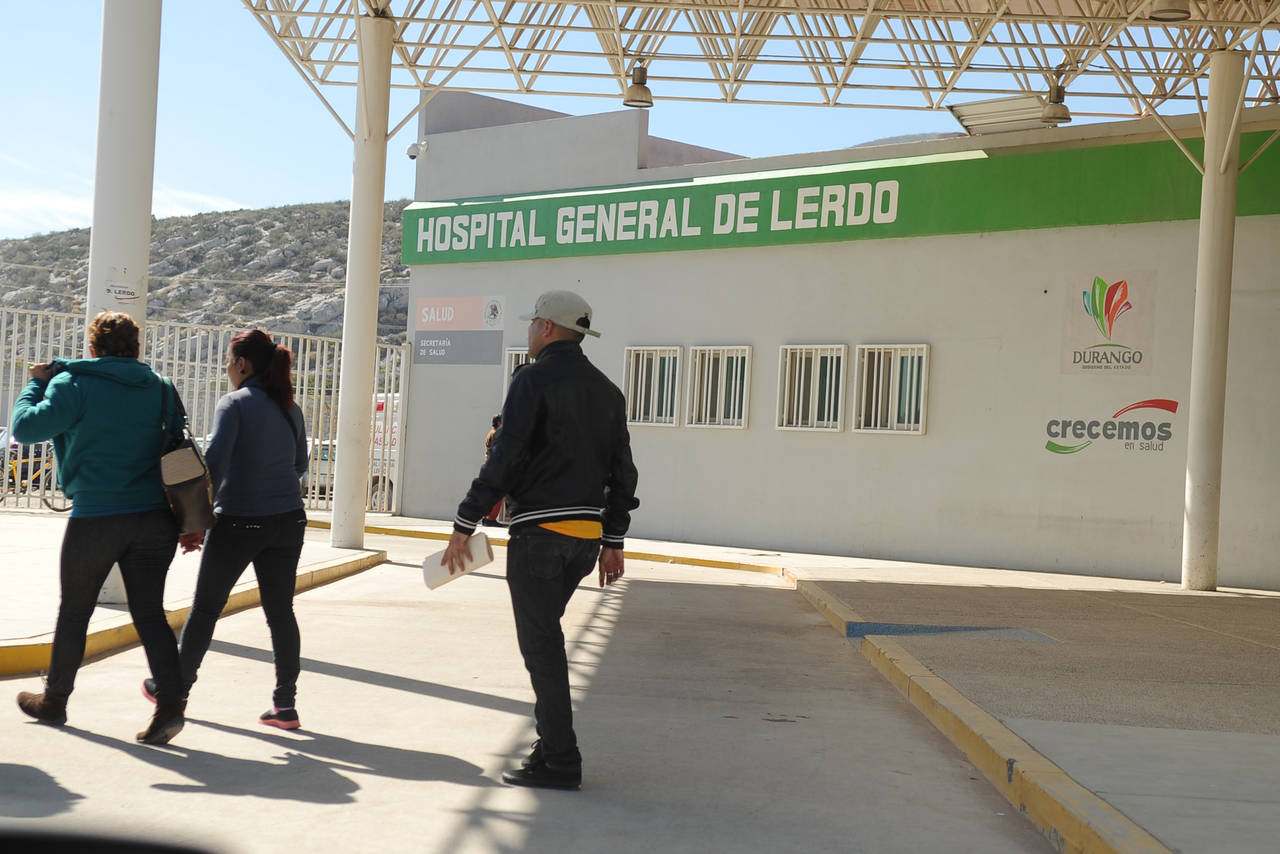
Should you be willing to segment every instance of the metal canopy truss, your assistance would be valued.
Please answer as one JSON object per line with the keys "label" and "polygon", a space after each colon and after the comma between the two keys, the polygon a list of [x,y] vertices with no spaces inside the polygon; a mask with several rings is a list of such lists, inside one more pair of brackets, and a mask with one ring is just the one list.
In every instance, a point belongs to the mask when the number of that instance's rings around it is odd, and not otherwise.
{"label": "metal canopy truss", "polygon": [[[390,17],[395,23],[392,88],[426,93],[449,90],[485,93],[620,98],[633,65],[643,61],[656,100],[932,110],[1010,94],[1041,94],[1060,75],[1074,117],[1133,118],[1156,113],[1203,112],[1210,53],[1226,49],[1247,53],[1244,107],[1280,103],[1280,0],[1192,0],[1190,19],[1175,24],[1149,20],[1150,0],[705,0],[242,0],[337,118],[323,90],[357,85],[356,19],[363,15]],[[417,106],[392,131],[408,123]]]}

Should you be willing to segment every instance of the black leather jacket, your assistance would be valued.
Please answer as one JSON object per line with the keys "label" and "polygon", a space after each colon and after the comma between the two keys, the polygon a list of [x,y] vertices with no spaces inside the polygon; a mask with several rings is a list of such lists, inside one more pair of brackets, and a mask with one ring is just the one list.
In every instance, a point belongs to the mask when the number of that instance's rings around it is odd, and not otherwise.
{"label": "black leather jacket", "polygon": [[603,545],[621,549],[630,521],[630,511],[639,505],[635,497],[637,474],[631,455],[624,397],[619,389],[585,357],[578,343],[567,341],[555,341],[545,346],[536,361],[516,374],[511,382],[503,408],[502,421],[489,456],[456,513],[454,529],[469,535],[503,495],[507,497],[512,532],[546,522],[570,520],[600,520],[603,524]]}

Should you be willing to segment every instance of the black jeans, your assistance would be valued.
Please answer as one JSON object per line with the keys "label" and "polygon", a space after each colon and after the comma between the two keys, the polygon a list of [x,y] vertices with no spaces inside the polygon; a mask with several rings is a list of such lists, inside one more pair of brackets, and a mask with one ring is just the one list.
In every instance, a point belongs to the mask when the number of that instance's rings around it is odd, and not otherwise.
{"label": "black jeans", "polygon": [[512,600],[519,648],[530,676],[536,700],[534,715],[544,757],[555,765],[577,767],[582,764],[573,724],[565,641],[560,622],[568,603],[581,580],[593,570],[600,550],[600,541],[579,539],[535,529],[513,533],[508,545],[507,580]]}
{"label": "black jeans", "polygon": [[188,689],[196,680],[196,674],[212,640],[215,624],[227,602],[230,592],[250,563],[254,566],[263,609],[271,636],[276,677],[273,704],[284,709],[295,704],[296,684],[300,669],[300,635],[293,608],[297,568],[303,543],[306,523],[305,510],[299,509],[285,513],[260,517],[239,517],[218,515],[205,540],[193,605],[181,635],[180,652],[182,677]]}
{"label": "black jeans", "polygon": [[177,548],[178,526],[168,508],[145,512],[69,519],[61,547],[60,576],[61,596],[46,687],[48,697],[63,700],[73,692],[76,674],[84,656],[87,630],[101,589],[114,563],[120,565],[131,617],[142,644],[160,697],[175,698],[181,694],[177,644],[167,620],[163,603],[166,574]]}

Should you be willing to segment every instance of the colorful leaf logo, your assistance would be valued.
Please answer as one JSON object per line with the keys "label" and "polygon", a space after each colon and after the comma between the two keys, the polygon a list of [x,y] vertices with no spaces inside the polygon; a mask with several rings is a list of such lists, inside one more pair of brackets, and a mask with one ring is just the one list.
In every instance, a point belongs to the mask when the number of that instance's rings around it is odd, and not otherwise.
{"label": "colorful leaf logo", "polygon": [[1101,333],[1110,341],[1116,319],[1133,306],[1128,300],[1128,286],[1126,280],[1121,280],[1108,286],[1104,279],[1095,276],[1091,292],[1087,290],[1082,292],[1085,312],[1094,319]]}

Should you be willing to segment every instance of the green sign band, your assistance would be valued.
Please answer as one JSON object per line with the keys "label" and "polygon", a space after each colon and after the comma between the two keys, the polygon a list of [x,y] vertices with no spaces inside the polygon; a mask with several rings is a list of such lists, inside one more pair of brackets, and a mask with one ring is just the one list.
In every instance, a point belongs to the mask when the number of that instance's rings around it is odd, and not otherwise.
{"label": "green sign band", "polygon": [[[1200,176],[1171,141],[992,156],[979,152],[803,170],[756,178],[695,179],[690,182],[483,201],[414,204],[404,210],[402,253],[407,265],[585,256],[641,252],[729,248],[1043,228],[1195,219],[1199,216]],[[1242,177],[1238,194],[1238,215],[1280,214],[1280,148],[1267,150]],[[1242,162],[1267,138],[1266,132],[1242,136]],[[1187,140],[1188,147],[1199,154],[1202,140]]]}

